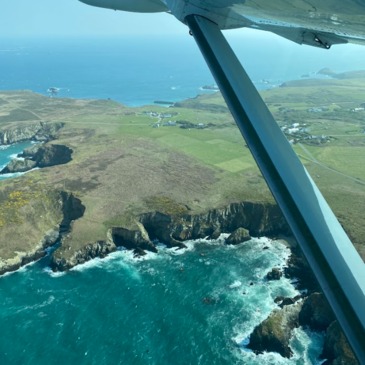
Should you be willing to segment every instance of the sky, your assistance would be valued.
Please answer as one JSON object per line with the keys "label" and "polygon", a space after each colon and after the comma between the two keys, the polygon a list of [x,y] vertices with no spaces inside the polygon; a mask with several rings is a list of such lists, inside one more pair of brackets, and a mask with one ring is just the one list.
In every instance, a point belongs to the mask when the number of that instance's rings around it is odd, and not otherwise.
{"label": "sky", "polygon": [[117,11],[93,7],[82,3],[77,0],[1,0],[0,5],[0,37],[29,36],[40,36],[44,35],[53,36],[96,36],[130,34],[163,34],[168,31],[171,34],[182,34],[187,31],[185,26],[178,21],[172,16],[166,13],[152,14],[140,14]]}
{"label": "sky", "polygon": [[[144,14],[117,11],[89,6],[77,0],[0,0],[0,47],[2,39],[12,38],[45,37],[94,37],[113,36],[113,37],[134,35],[155,36],[188,35],[188,28],[168,13]],[[268,32],[246,29],[239,29],[225,32],[229,40],[237,39],[240,51],[244,42],[256,42],[262,40],[263,49],[266,43],[275,44],[278,49],[285,48],[285,52],[288,53],[288,44],[293,52],[307,56],[311,54],[316,57],[322,57],[324,52],[307,46],[300,46]],[[333,46],[331,52],[342,54],[347,54],[357,47],[361,49],[361,56],[357,56],[356,59],[365,59],[365,46]]]}
{"label": "sky", "polygon": [[[188,32],[187,27],[170,14],[163,13],[151,14],[143,14],[117,11],[89,6],[77,0],[0,0],[0,38],[52,36],[115,36],[135,34],[147,35],[182,35]],[[245,32],[252,32],[257,35],[257,31],[246,30]]]}

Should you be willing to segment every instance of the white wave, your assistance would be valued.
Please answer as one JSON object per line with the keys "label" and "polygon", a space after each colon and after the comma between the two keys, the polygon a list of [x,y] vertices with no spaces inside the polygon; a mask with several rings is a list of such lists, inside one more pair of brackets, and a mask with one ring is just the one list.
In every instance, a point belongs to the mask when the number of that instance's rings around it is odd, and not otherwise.
{"label": "white wave", "polygon": [[234,289],[242,286],[242,282],[238,280],[236,280],[231,284],[229,286],[230,289]]}
{"label": "white wave", "polygon": [[53,270],[49,267],[46,267],[42,269],[42,273],[43,272],[54,278],[62,277],[62,276],[66,275],[66,272],[57,272],[51,271]]}
{"label": "white wave", "polygon": [[185,241],[184,244],[187,247],[182,248],[178,247],[169,248],[167,252],[171,254],[172,255],[181,255],[187,252],[190,252],[195,250],[195,245],[199,242],[192,240],[190,241]]}
{"label": "white wave", "polygon": [[47,306],[53,303],[55,299],[56,298],[52,295],[50,295],[47,299],[40,303],[39,303],[32,305],[24,306],[17,310],[16,313],[20,313],[25,311],[29,311],[38,310]]}
{"label": "white wave", "polygon": [[0,145],[0,150],[4,150],[8,149],[11,145]]}

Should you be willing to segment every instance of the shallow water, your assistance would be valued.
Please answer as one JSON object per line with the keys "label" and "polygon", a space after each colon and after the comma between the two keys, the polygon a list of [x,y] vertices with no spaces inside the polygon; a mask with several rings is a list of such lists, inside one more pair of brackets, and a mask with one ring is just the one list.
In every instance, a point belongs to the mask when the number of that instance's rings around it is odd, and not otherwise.
{"label": "shallow water", "polygon": [[64,274],[54,274],[49,271],[47,257],[14,273],[0,278],[0,319],[2,334],[0,341],[0,364],[160,364],[313,364],[319,353],[320,338],[312,337],[299,331],[293,343],[295,355],[290,361],[275,354],[256,355],[246,351],[243,345],[255,326],[268,316],[272,309],[276,307],[274,300],[278,295],[293,296],[298,293],[288,279],[268,282],[264,277],[272,267],[283,267],[290,252],[281,242],[261,238],[236,246],[226,246],[220,241],[189,241],[187,250],[177,251],[159,246],[159,254],[149,254],[145,259],[134,259],[130,251],[119,251],[104,259],[97,259],[80,266]]}

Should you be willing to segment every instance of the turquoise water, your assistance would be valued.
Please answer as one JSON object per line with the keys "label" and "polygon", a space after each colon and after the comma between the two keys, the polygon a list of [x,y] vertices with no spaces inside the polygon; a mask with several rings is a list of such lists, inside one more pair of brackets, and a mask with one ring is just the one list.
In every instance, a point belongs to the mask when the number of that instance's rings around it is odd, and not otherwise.
{"label": "turquoise water", "polygon": [[[161,364],[249,364],[315,364],[322,344],[322,336],[297,329],[292,341],[294,356],[289,360],[274,354],[256,355],[244,349],[248,334],[275,308],[274,298],[279,295],[295,296],[298,292],[287,279],[271,282],[264,281],[264,276],[274,266],[283,266],[289,253],[286,247],[278,242],[263,238],[235,247],[227,247],[218,241],[189,243],[189,250],[180,253],[160,247],[159,255],[149,254],[146,260],[134,260],[127,251],[119,251],[102,260],[94,260],[65,274],[52,274],[48,267],[49,257],[0,278],[0,364],[99,364]],[[151,104],[154,100],[180,100],[203,92],[200,87],[214,82],[191,37],[179,39],[162,39],[157,42],[145,39],[71,40],[0,40],[0,89],[28,89],[47,95],[48,87],[60,87],[59,97],[111,98],[129,105]],[[237,38],[234,45],[248,72],[258,87],[270,87],[286,80],[300,77],[304,74],[312,74],[324,67],[331,67],[337,72],[365,68],[365,47],[333,47],[330,52],[283,43],[251,42],[241,44]],[[0,146],[0,166],[5,165],[10,158],[28,145]]]}
{"label": "turquoise water", "polygon": [[[32,143],[28,141],[29,142],[21,142],[16,144],[10,145],[0,145],[0,171],[5,167],[10,160],[14,158],[26,148],[31,147]],[[12,177],[20,176],[21,174],[19,173],[17,174],[6,174],[0,175],[0,180],[3,180],[7,178]]]}
{"label": "turquoise water", "polygon": [[102,260],[94,260],[65,274],[54,274],[47,268],[48,257],[0,279],[0,319],[1,325],[0,364],[182,364],[313,364],[318,354],[319,338],[310,338],[303,332],[299,332],[293,346],[296,351],[293,359],[289,361],[275,354],[265,354],[257,356],[244,350],[242,344],[256,325],[265,318],[275,306],[274,300],[278,295],[291,296],[298,294],[288,279],[268,282],[263,278],[273,266],[283,266],[289,254],[288,249],[281,243],[263,238],[233,247],[224,246],[221,241],[204,241],[188,242],[188,248],[185,252],[169,250],[161,246],[158,254],[149,254],[147,259],[137,260],[127,251],[119,251]]}

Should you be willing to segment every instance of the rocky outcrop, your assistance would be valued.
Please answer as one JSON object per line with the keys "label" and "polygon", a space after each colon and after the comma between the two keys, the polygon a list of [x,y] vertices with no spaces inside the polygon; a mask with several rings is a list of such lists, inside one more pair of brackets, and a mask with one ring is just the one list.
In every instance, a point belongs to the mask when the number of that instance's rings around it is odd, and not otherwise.
{"label": "rocky outcrop", "polygon": [[156,212],[147,213],[140,216],[139,220],[143,225],[152,241],[156,239],[171,247],[176,246],[181,246],[182,242],[186,240],[209,237],[218,232],[229,233],[243,227],[248,231],[251,236],[273,236],[279,234],[288,234],[289,230],[288,226],[279,209],[276,205],[268,203],[261,203],[244,202],[240,203],[233,203],[224,208],[212,209],[205,213],[196,215],[190,214],[177,215],[177,216]]}
{"label": "rocky outcrop", "polygon": [[301,311],[299,315],[299,322],[301,326],[308,326],[311,330],[318,331],[322,331],[326,330],[329,326],[335,319],[335,317],[327,301],[322,293],[312,293],[306,300]]}
{"label": "rocky outcrop", "polygon": [[23,159],[14,159],[5,167],[0,171],[0,174],[22,172],[28,171],[36,167],[42,168],[56,165],[65,164],[72,160],[72,149],[66,146],[62,145],[53,144],[49,145],[38,144],[27,149],[20,155]]}
{"label": "rocky outcrop", "polygon": [[294,298],[276,298],[275,300],[281,308],[273,311],[270,316],[255,328],[250,337],[250,341],[248,347],[256,353],[269,352],[276,352],[287,358],[292,357],[292,351],[290,347],[290,341],[293,329],[300,326],[315,331],[326,332],[323,352],[321,358],[327,360],[322,364],[331,365],[340,365],[344,364],[359,365],[341,329],[336,320],[332,311],[322,293],[313,293],[301,300],[301,296]]}
{"label": "rocky outcrop", "polygon": [[137,249],[139,253],[143,253],[143,250],[149,250],[147,251],[157,252],[155,245],[151,241],[149,237],[148,233],[140,222],[136,224],[136,229],[134,230],[117,227],[111,229],[111,233],[113,241],[117,247],[123,246],[128,249]]}
{"label": "rocky outcrop", "polygon": [[327,360],[321,364],[330,365],[357,365],[359,364],[355,357],[337,321],[333,321],[327,330],[325,339],[323,352],[321,357]]}
{"label": "rocky outcrop", "polygon": [[15,158],[9,162],[7,166],[0,171],[0,174],[12,173],[21,172],[25,172],[30,170],[36,167],[36,162],[28,159],[19,159]]}
{"label": "rocky outcrop", "polygon": [[55,229],[50,230],[46,232],[44,238],[34,245],[33,249],[27,252],[17,252],[14,258],[6,260],[0,260],[0,275],[3,275],[5,273],[15,271],[21,267],[25,265],[38,260],[46,255],[46,249],[55,244],[59,238],[59,233],[55,226]]}
{"label": "rocky outcrop", "polygon": [[298,315],[301,308],[301,303],[296,303],[296,304],[284,307],[280,310],[276,310],[271,313],[269,317],[256,327],[250,337],[250,341],[248,347],[256,353],[261,353],[265,351],[272,352],[276,352],[280,354],[284,357],[290,358],[292,355],[292,351],[289,344],[292,334],[292,330],[298,326]]}
{"label": "rocky outcrop", "polygon": [[34,123],[18,124],[14,127],[8,127],[4,129],[0,130],[0,144],[6,145],[29,140],[46,142],[55,139],[59,130],[65,125],[61,122],[50,123],[44,122],[36,122]]}
{"label": "rocky outcrop", "polygon": [[226,244],[237,245],[237,244],[245,242],[251,239],[251,237],[248,230],[244,228],[240,227],[230,234],[230,235],[226,240]]}
{"label": "rocky outcrop", "polygon": [[273,268],[268,274],[267,272],[266,279],[269,280],[280,280],[283,274],[281,270],[278,268]]}
{"label": "rocky outcrop", "polygon": [[[113,251],[121,246],[134,250],[139,255],[144,255],[144,250],[158,252],[154,243],[155,239],[170,247],[185,248],[184,240],[204,238],[219,232],[232,232],[236,230],[240,235],[240,239],[247,239],[249,231],[253,236],[271,235],[288,232],[288,227],[278,207],[272,204],[245,202],[243,203],[234,203],[224,208],[214,209],[202,214],[181,214],[175,215],[162,213],[156,211],[143,214],[136,218],[135,222],[127,227],[112,227],[109,231],[107,240],[89,244],[67,259],[56,253],[55,258],[52,263],[53,270],[60,271],[66,270],[80,263],[90,259]],[[247,227],[242,230],[242,226]]]}
{"label": "rocky outcrop", "polygon": [[76,197],[71,193],[62,191],[60,194],[62,201],[62,207],[63,219],[60,225],[59,231],[61,235],[65,234],[71,231],[71,225],[74,220],[81,218],[84,214],[86,207],[82,204],[81,200]]}
{"label": "rocky outcrop", "polygon": [[71,257],[67,259],[53,255],[50,266],[53,271],[65,271],[98,257],[101,258],[105,257],[108,254],[116,250],[116,245],[112,242],[107,240],[105,241],[99,241],[87,244],[81,249],[75,252]]}

